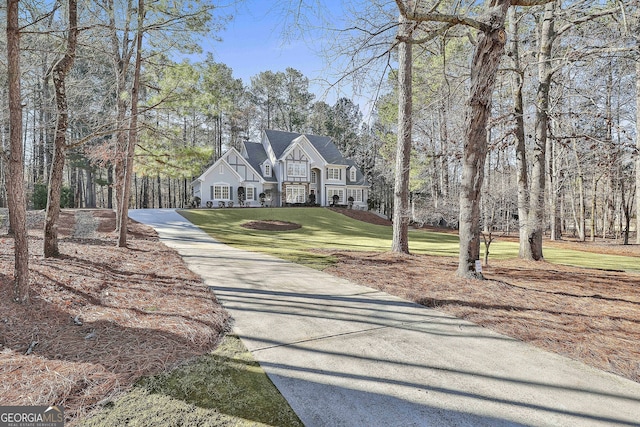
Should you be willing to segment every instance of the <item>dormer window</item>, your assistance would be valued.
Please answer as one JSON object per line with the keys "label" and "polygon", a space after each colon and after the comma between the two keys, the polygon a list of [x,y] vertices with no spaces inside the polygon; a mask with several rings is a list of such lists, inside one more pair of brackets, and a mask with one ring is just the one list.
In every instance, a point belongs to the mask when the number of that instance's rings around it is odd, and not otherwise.
{"label": "dormer window", "polygon": [[356,171],[355,167],[353,167],[350,170],[349,180],[353,182],[356,181]]}
{"label": "dormer window", "polygon": [[269,164],[265,164],[264,167],[264,173],[265,177],[271,177],[271,165]]}

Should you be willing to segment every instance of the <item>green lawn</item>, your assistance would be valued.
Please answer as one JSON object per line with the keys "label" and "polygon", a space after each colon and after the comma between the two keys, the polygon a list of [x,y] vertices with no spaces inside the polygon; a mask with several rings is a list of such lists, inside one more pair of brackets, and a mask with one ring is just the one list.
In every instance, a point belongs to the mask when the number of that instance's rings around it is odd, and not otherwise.
{"label": "green lawn", "polygon": [[237,336],[227,335],[217,349],[210,354],[198,357],[166,373],[144,378],[129,391],[113,401],[109,401],[89,418],[80,421],[78,425],[84,427],[136,426],[140,427],[179,426],[257,427],[264,426],[303,427],[302,423],[256,361]]}
{"label": "green lawn", "polygon": [[[295,262],[321,269],[333,262],[330,256],[309,252],[308,249],[329,249],[384,252],[391,248],[392,227],[375,225],[355,220],[324,208],[239,208],[234,209],[184,210],[179,212],[213,237],[223,242],[242,249],[264,252]],[[580,251],[545,248],[545,259],[550,262],[591,268],[633,271],[640,271],[640,262],[639,258],[589,253]],[[410,232],[409,239],[411,253],[458,257],[458,237],[453,234],[429,232],[420,230]],[[257,220],[276,220],[293,222],[302,225],[299,229],[279,232],[251,230],[241,226],[245,223]],[[490,259],[514,258],[518,256],[518,243],[500,241],[499,238],[491,244]]]}

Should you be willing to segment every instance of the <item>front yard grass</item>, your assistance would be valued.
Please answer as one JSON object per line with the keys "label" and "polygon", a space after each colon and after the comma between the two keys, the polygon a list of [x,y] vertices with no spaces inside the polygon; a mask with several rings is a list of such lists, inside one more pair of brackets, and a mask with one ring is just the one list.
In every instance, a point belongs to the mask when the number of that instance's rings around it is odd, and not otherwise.
{"label": "front yard grass", "polygon": [[100,412],[78,424],[83,427],[106,427],[128,425],[143,427],[170,426],[225,426],[232,427],[268,426],[303,427],[302,423],[247,349],[235,335],[227,335],[219,346],[210,354],[201,356],[170,371],[141,379],[131,391],[104,406]]}
{"label": "front yard grass", "polygon": [[[308,251],[312,249],[345,250],[383,252],[390,251],[393,230],[388,226],[375,225],[353,219],[324,208],[240,208],[234,209],[184,210],[181,214],[219,241],[241,249],[267,253],[294,262],[322,270],[336,261],[333,257]],[[545,247],[545,259],[553,263],[606,270],[640,271],[640,265],[637,258],[617,255],[597,254],[575,250]],[[409,232],[410,252],[417,254],[458,257],[459,240],[456,234],[418,230]],[[287,231],[264,231],[247,229],[241,226],[247,221],[276,220],[293,222],[302,225],[299,229]],[[514,258],[518,257],[518,244],[511,241],[501,241],[499,238],[491,244],[489,260]]]}

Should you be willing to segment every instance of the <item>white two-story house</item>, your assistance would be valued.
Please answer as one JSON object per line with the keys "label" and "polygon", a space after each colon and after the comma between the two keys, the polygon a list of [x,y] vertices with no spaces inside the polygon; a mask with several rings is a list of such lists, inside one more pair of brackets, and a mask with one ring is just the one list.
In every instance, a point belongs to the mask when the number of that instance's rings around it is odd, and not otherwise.
{"label": "white two-story house", "polygon": [[333,204],[335,195],[338,205],[352,205],[357,209],[367,209],[368,186],[362,173],[352,160],[344,158],[333,142],[329,137],[270,130],[264,130],[261,143],[245,142],[241,152],[233,148],[229,150],[192,183],[193,195],[200,198],[201,207],[213,207],[234,205],[259,206],[263,204],[270,206],[282,206],[308,203],[315,200],[315,204],[326,206]]}

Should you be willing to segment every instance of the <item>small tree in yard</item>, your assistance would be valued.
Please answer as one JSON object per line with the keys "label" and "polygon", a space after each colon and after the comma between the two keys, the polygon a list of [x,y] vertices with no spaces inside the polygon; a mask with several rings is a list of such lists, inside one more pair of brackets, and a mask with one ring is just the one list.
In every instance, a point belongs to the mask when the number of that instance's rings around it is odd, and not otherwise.
{"label": "small tree in yard", "polygon": [[487,182],[482,196],[483,204],[483,221],[481,235],[484,246],[484,266],[489,265],[490,244],[500,237],[508,236],[511,229],[517,229],[518,224],[517,207],[517,194],[513,194],[512,188],[502,186]]}

